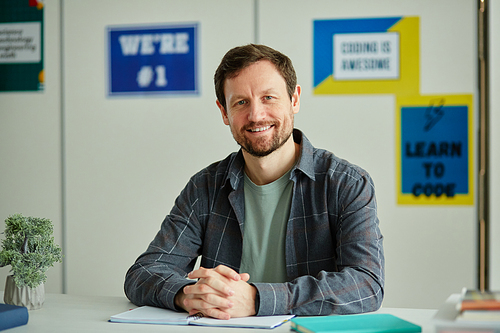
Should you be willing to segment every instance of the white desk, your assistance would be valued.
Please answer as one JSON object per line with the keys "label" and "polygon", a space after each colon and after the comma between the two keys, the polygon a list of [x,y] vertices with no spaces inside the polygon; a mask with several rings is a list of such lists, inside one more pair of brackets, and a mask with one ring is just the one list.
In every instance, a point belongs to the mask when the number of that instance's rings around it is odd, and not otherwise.
{"label": "white desk", "polygon": [[[32,332],[42,333],[75,332],[172,332],[203,332],[207,333],[234,332],[257,332],[261,333],[268,332],[277,333],[290,332],[290,324],[288,323],[272,330],[252,329],[242,329],[188,326],[175,326],[140,324],[133,324],[111,323],[107,321],[111,316],[136,307],[124,297],[103,297],[77,296],[58,294],[47,294],[45,303],[42,309],[29,311],[29,324],[8,330],[9,333]],[[392,314],[421,326],[424,333],[434,332],[431,320],[437,310],[381,308],[378,312]],[[3,301],[3,291],[0,295]]]}

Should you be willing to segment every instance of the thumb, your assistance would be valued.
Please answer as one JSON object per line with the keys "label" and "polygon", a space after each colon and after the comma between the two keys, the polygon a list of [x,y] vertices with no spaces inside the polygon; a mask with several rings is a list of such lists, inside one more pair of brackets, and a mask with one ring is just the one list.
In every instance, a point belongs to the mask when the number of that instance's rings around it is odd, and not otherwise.
{"label": "thumb", "polygon": [[239,274],[240,276],[242,281],[247,282],[249,281],[250,275],[247,273],[241,273]]}

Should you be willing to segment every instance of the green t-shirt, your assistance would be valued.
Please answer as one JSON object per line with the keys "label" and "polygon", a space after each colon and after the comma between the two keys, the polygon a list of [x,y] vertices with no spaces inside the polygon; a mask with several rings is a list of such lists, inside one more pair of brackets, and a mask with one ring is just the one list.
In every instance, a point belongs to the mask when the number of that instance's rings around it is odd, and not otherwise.
{"label": "green t-shirt", "polygon": [[286,228],[290,210],[293,182],[289,179],[290,171],[272,183],[261,186],[256,185],[245,175],[244,185],[245,199],[245,218],[242,257],[240,272],[250,274],[250,282],[259,282],[278,283],[287,281],[285,254],[285,248]]}

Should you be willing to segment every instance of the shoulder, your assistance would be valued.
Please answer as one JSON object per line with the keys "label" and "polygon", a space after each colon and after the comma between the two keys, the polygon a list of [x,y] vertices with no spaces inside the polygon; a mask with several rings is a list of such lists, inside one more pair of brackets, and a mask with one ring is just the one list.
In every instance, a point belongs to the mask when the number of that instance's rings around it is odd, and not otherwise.
{"label": "shoulder", "polygon": [[328,150],[314,148],[313,157],[315,168],[315,174],[326,174],[330,178],[341,178],[347,181],[358,181],[362,179],[369,179],[371,182],[371,177],[367,171],[361,167],[337,156]]}
{"label": "shoulder", "polygon": [[316,187],[321,187],[330,194],[334,194],[335,199],[343,208],[355,202],[358,205],[371,205],[375,204],[375,185],[369,173],[364,169],[357,165],[336,156],[327,150],[317,149],[314,155],[316,178]]}
{"label": "shoulder", "polygon": [[294,130],[294,140],[301,145],[301,155],[297,167],[300,170],[312,180],[317,181],[326,178],[339,181],[357,181],[363,179],[371,179],[367,171],[360,167],[344,159],[338,157],[330,151],[314,147],[305,135],[300,130]]}
{"label": "shoulder", "polygon": [[233,152],[225,158],[221,160],[215,162],[211,164],[199,171],[191,177],[190,182],[196,185],[205,184],[216,182],[219,183],[223,182],[230,177],[232,173],[235,173],[236,165],[238,161],[239,152]]}

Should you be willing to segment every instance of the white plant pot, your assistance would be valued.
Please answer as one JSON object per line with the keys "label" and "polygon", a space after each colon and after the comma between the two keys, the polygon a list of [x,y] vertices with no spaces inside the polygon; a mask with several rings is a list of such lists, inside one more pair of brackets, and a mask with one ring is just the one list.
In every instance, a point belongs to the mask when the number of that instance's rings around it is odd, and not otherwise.
{"label": "white plant pot", "polygon": [[4,294],[4,302],[7,304],[22,306],[27,307],[28,310],[33,310],[40,309],[43,305],[45,300],[45,296],[44,285],[43,283],[35,288],[31,288],[27,286],[22,287],[18,287],[15,283],[15,281],[12,275],[6,277],[6,282]]}

